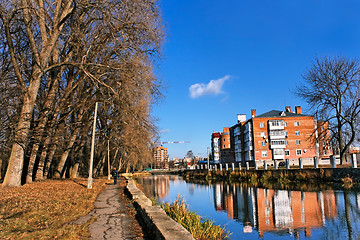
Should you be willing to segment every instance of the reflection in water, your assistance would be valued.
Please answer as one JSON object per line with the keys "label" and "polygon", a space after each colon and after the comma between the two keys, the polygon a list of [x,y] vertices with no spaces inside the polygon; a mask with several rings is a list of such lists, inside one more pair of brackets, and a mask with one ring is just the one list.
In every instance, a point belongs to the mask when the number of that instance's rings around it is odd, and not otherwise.
{"label": "reflection in water", "polygon": [[161,199],[166,197],[169,193],[169,180],[171,176],[165,175],[159,175],[161,176],[153,175],[155,176],[149,177],[139,178],[135,180],[142,186],[144,186],[143,190],[145,195],[150,198],[159,198]]}
{"label": "reflection in water", "polygon": [[[277,239],[292,236],[296,238],[306,237],[316,239],[358,239],[360,236],[360,194],[353,192],[348,192],[329,190],[315,192],[297,191],[279,190],[251,187],[239,184],[213,183],[206,187],[209,193],[209,201],[218,213],[226,212],[228,219],[238,225],[230,231],[240,231],[234,235],[243,237],[250,236],[245,234],[257,233],[257,238],[263,238],[265,234],[276,234]],[[199,197],[198,193],[203,185],[187,183],[180,178],[175,176],[155,176],[151,177],[139,179],[139,183],[144,186],[147,196],[154,197],[161,199],[167,198],[169,194],[169,187],[176,188],[176,191],[183,195],[182,190],[186,189],[193,198]],[[200,207],[205,208],[207,204],[202,203]],[[217,222],[216,216],[212,216]],[[231,223],[225,223],[230,227]],[[210,195],[214,196],[212,200]],[[201,198],[203,202],[205,198]]]}

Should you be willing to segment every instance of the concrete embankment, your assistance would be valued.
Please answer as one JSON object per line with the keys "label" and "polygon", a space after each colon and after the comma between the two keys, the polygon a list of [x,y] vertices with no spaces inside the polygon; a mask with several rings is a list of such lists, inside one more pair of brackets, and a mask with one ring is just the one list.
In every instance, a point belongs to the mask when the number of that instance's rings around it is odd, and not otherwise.
{"label": "concrete embankment", "polygon": [[127,189],[129,193],[134,201],[134,205],[141,214],[144,221],[152,232],[154,239],[179,240],[194,240],[193,236],[186,229],[169,217],[161,207],[156,205],[152,205],[152,201],[146,197],[142,191],[137,188],[133,180],[127,177],[128,182],[127,185]]}

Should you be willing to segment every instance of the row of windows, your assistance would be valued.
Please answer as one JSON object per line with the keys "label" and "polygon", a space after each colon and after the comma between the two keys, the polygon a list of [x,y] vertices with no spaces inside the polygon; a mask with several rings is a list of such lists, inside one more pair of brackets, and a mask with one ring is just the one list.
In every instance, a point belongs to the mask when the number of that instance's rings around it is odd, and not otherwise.
{"label": "row of windows", "polygon": [[[287,122],[283,122],[283,120],[271,120],[273,121],[268,121],[270,122],[272,126],[282,126],[287,127]],[[260,128],[264,128],[265,127],[265,123],[264,122],[260,122]],[[300,124],[300,122],[299,121],[295,121],[294,124],[294,126],[299,126]]]}
{"label": "row of windows", "polygon": [[[290,154],[290,150],[276,149],[274,149],[274,155],[282,155],[289,156]],[[296,151],[296,155],[299,156],[303,155],[302,154],[302,150],[301,149],[297,149]],[[266,157],[268,156],[267,151],[262,151],[262,157]]]}
{"label": "row of windows", "polygon": [[[271,145],[288,145],[288,140],[272,140],[271,143]],[[296,140],[296,145],[301,145],[301,140]],[[261,141],[261,146],[266,146],[266,141]]]}
{"label": "row of windows", "polygon": [[[288,135],[287,131],[281,130],[273,130],[269,132],[270,136],[288,136]],[[266,135],[266,133],[264,132],[260,132],[260,136],[263,137],[267,136]],[[300,136],[300,131],[295,131],[295,135],[298,136]]]}

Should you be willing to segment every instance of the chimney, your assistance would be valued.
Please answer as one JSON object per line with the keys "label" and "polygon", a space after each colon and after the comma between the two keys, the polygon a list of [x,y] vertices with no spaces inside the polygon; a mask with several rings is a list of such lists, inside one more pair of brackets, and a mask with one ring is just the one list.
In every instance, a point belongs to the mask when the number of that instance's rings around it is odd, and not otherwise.
{"label": "chimney", "polygon": [[246,114],[237,114],[237,123],[245,122],[246,120]]}
{"label": "chimney", "polygon": [[253,109],[251,110],[252,118],[256,117],[256,109]]}
{"label": "chimney", "polygon": [[290,106],[286,106],[285,108],[286,112],[291,112],[291,107]]}
{"label": "chimney", "polygon": [[296,106],[295,109],[295,113],[298,114],[302,114],[301,107],[302,106]]}

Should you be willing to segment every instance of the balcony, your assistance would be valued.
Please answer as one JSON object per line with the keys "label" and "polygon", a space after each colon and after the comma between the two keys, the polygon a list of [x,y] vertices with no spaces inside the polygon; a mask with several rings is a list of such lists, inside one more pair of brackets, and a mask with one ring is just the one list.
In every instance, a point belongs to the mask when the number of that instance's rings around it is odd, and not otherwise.
{"label": "balcony", "polygon": [[286,142],[283,140],[274,140],[270,141],[270,148],[273,149],[284,149],[286,146]]}
{"label": "balcony", "polygon": [[285,131],[282,129],[277,129],[275,130],[271,130],[269,133],[271,141],[273,139],[285,139],[286,135],[287,135]]}
{"label": "balcony", "polygon": [[276,160],[285,159],[285,155],[273,155],[273,158]]}
{"label": "balcony", "polygon": [[280,159],[284,159],[285,157],[285,153],[284,149],[277,148],[273,150],[273,159],[279,160]]}
{"label": "balcony", "polygon": [[268,121],[269,129],[270,130],[283,130],[285,126],[285,124],[283,120],[270,120]]}

